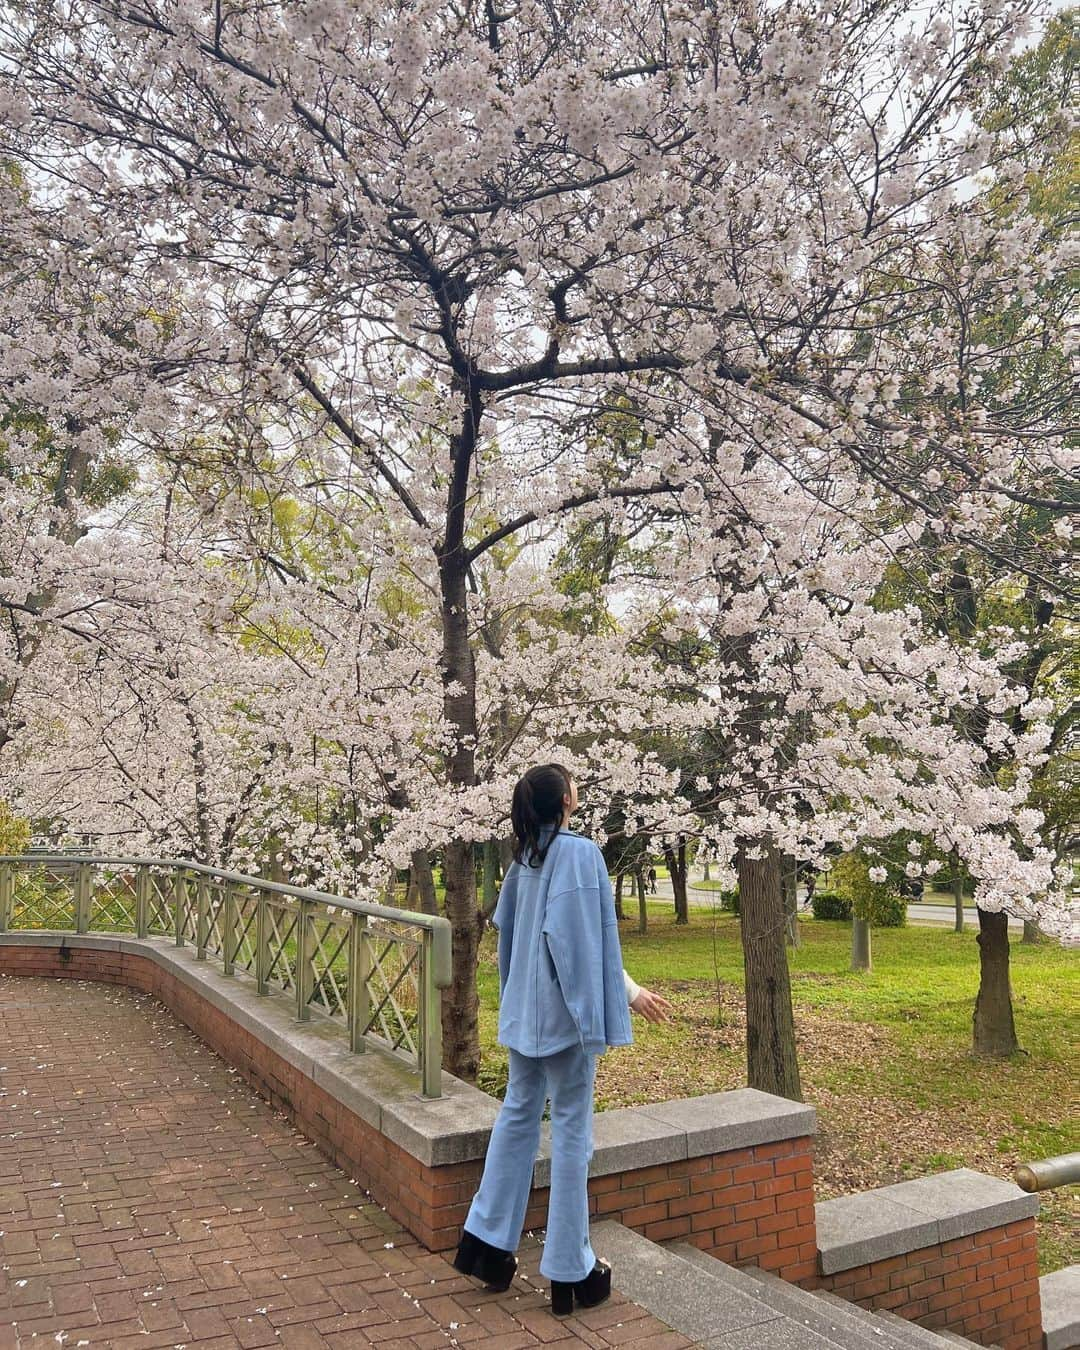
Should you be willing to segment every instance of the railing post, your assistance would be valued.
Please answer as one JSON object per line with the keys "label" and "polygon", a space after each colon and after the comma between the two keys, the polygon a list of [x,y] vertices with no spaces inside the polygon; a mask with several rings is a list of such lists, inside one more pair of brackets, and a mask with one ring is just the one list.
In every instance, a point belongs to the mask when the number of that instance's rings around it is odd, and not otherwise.
{"label": "railing post", "polygon": [[149,900],[150,878],[149,866],[142,865],[137,868],[136,875],[135,898],[135,917],[136,937],[141,938],[147,937],[149,930]]}
{"label": "railing post", "polygon": [[421,951],[421,978],[420,997],[421,1035],[419,1049],[420,1060],[421,1092],[424,1097],[435,1098],[441,1097],[442,1042],[441,995],[435,983],[434,936],[432,930],[424,930]]}
{"label": "railing post", "polygon": [[83,863],[77,866],[74,889],[75,931],[80,934],[88,932],[90,926],[91,892],[92,879],[90,865]]}
{"label": "railing post", "polygon": [[256,927],[256,977],[258,994],[265,995],[269,992],[269,921],[267,893],[261,888],[257,896]]}
{"label": "railing post", "polygon": [[221,927],[222,931],[222,956],[225,975],[233,975],[236,939],[237,917],[237,897],[235,885],[230,883],[225,886],[223,899]]}
{"label": "railing post", "polygon": [[183,867],[179,867],[174,878],[174,923],[175,945],[181,948],[184,944],[184,932],[187,903],[187,885],[186,872]]}
{"label": "railing post", "polygon": [[196,952],[196,960],[205,960],[208,941],[209,915],[209,887],[207,878],[205,874],[199,873],[197,879]]}
{"label": "railing post", "polygon": [[348,988],[347,995],[350,1051],[361,1053],[366,1050],[365,1033],[370,1015],[370,946],[368,938],[368,916],[353,912],[351,921],[349,955]]}
{"label": "railing post", "polygon": [[9,863],[1,863],[0,868],[0,933],[7,931],[11,918],[14,883],[13,866]]}
{"label": "railing post", "polygon": [[313,989],[313,963],[312,958],[313,946],[311,928],[313,921],[313,903],[306,900],[300,900],[296,927],[297,943],[295,972],[296,1000],[296,1014],[299,1021],[307,1021],[311,1017],[309,1004]]}

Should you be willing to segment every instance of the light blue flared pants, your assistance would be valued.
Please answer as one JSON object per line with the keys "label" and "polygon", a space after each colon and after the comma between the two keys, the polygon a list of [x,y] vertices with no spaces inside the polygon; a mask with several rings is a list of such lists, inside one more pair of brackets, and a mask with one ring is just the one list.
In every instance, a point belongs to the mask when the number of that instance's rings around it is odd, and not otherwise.
{"label": "light blue flared pants", "polygon": [[588,1275],[597,1261],[589,1240],[587,1176],[592,1150],[593,1089],[597,1056],[576,1046],[550,1056],[531,1058],[509,1050],[509,1086],[491,1135],[481,1182],[465,1224],[466,1231],[498,1248],[515,1252],[522,1232],[539,1142],[541,1120],[545,1102],[550,1097],[552,1148],[548,1220],[540,1272],[548,1280],[576,1282]]}

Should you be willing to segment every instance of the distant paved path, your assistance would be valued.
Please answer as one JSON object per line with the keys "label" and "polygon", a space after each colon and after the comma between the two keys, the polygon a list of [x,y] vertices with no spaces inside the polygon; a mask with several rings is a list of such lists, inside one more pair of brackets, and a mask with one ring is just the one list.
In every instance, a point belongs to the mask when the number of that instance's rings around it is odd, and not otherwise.
{"label": "distant paved path", "polygon": [[[947,903],[915,903],[908,906],[908,920],[913,923],[944,924],[951,927],[954,922],[954,907]],[[697,888],[691,883],[688,889],[688,900],[692,907],[711,909],[719,893]],[[674,897],[670,880],[666,878],[657,878],[657,895],[648,895],[648,899],[673,901]],[[978,921],[975,908],[965,908],[965,930],[978,931]],[[627,889],[624,894],[624,910],[631,915],[636,912],[636,897]],[[1023,920],[1010,915],[1008,921],[1010,933],[1023,931]],[[800,904],[804,899],[804,893],[800,887]]]}
{"label": "distant paved path", "polygon": [[474,1350],[512,1350],[537,1344],[677,1350],[692,1344],[617,1295],[609,1304],[564,1322],[550,1316],[534,1250],[508,1293],[490,1296],[456,1273],[444,1257],[428,1253],[251,1091],[183,1025],[149,996],[92,983],[0,976],[0,1350],[89,1346],[125,1350],[195,1346],[202,1350],[379,1346],[383,1350],[435,1350],[458,1345]]}

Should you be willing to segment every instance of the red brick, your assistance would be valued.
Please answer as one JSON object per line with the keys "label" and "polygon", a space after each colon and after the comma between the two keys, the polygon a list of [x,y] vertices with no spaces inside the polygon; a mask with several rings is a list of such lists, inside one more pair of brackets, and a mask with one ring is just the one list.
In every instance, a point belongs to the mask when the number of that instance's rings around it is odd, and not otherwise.
{"label": "red brick", "polygon": [[646,1224],[643,1230],[643,1235],[648,1239],[655,1242],[661,1242],[688,1235],[690,1231],[690,1220],[687,1216],[664,1219],[658,1222]]}
{"label": "red brick", "polygon": [[733,1180],[736,1184],[748,1182],[756,1182],[761,1179],[773,1178],[775,1174],[772,1163],[766,1162],[741,1166],[733,1169]]}
{"label": "red brick", "polygon": [[776,1196],[786,1193],[796,1193],[794,1178],[787,1176],[783,1177],[776,1177],[755,1183],[755,1193],[758,1197],[765,1196]]}
{"label": "red brick", "polygon": [[962,1290],[955,1288],[947,1288],[941,1292],[932,1296],[929,1300],[930,1311],[941,1311],[954,1308],[963,1303],[964,1299]]}
{"label": "red brick", "polygon": [[688,1188],[685,1179],[670,1179],[652,1183],[644,1187],[644,1203],[649,1203],[667,1200],[687,1194]]}
{"label": "red brick", "polygon": [[720,1191],[729,1187],[731,1183],[731,1169],[723,1169],[717,1172],[706,1172],[692,1175],[690,1179],[692,1193]]}
{"label": "red brick", "polygon": [[775,1232],[786,1235],[790,1227],[790,1220],[788,1216],[781,1214],[765,1214],[757,1219],[758,1232],[762,1235]]}
{"label": "red brick", "polygon": [[618,1211],[644,1203],[644,1191],[642,1187],[609,1192],[597,1197],[598,1201],[597,1212],[608,1213]]}
{"label": "red brick", "polygon": [[662,1203],[639,1205],[623,1211],[621,1220],[626,1227],[639,1228],[645,1225],[668,1217],[666,1204]]}
{"label": "red brick", "polygon": [[713,1158],[710,1154],[697,1157],[673,1161],[667,1165],[669,1173],[672,1177],[681,1176],[691,1176],[712,1170]]}
{"label": "red brick", "polygon": [[738,1205],[738,1216],[741,1222],[753,1219],[759,1220],[766,1216],[775,1215],[776,1210],[775,1201],[768,1197],[755,1200],[751,1203]]}
{"label": "red brick", "polygon": [[704,1212],[713,1210],[713,1200],[710,1194],[699,1194],[674,1198],[668,1202],[668,1212],[673,1217]]}
{"label": "red brick", "polygon": [[776,1234],[768,1234],[743,1241],[739,1241],[737,1245],[739,1261],[746,1261],[759,1255],[776,1249],[778,1245]]}
{"label": "red brick", "polygon": [[643,1186],[651,1183],[669,1180],[668,1164],[659,1164],[644,1168],[632,1169],[623,1173],[623,1188],[627,1188]]}

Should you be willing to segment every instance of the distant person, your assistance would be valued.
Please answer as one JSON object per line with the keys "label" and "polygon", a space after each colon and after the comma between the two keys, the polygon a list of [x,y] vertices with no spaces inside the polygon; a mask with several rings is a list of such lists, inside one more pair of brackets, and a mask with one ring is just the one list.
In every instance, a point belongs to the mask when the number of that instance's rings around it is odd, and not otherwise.
{"label": "distant person", "polygon": [[655,895],[657,892],[657,873],[655,867],[650,866],[648,870],[648,880],[650,893]]}
{"label": "distant person", "polygon": [[592,1152],[593,1089],[597,1055],[632,1041],[629,1006],[653,1023],[669,1020],[671,1004],[633,982],[623,969],[613,895],[602,853],[592,841],[565,828],[578,802],[576,783],[562,766],[550,764],[531,768],[514,787],[511,812],[515,858],[505,877],[492,921],[499,931],[500,1010],[498,1040],[509,1049],[509,1082],[488,1146],[483,1176],[469,1212],[453,1265],[498,1291],[508,1288],[517,1267],[515,1253],[523,1227],[546,1099],[551,1101],[551,1177],[547,1229],[539,1272],[551,1281],[552,1313],[562,1315],[603,1302],[611,1292],[611,1267],[597,1259],[589,1241],[587,1171]]}

